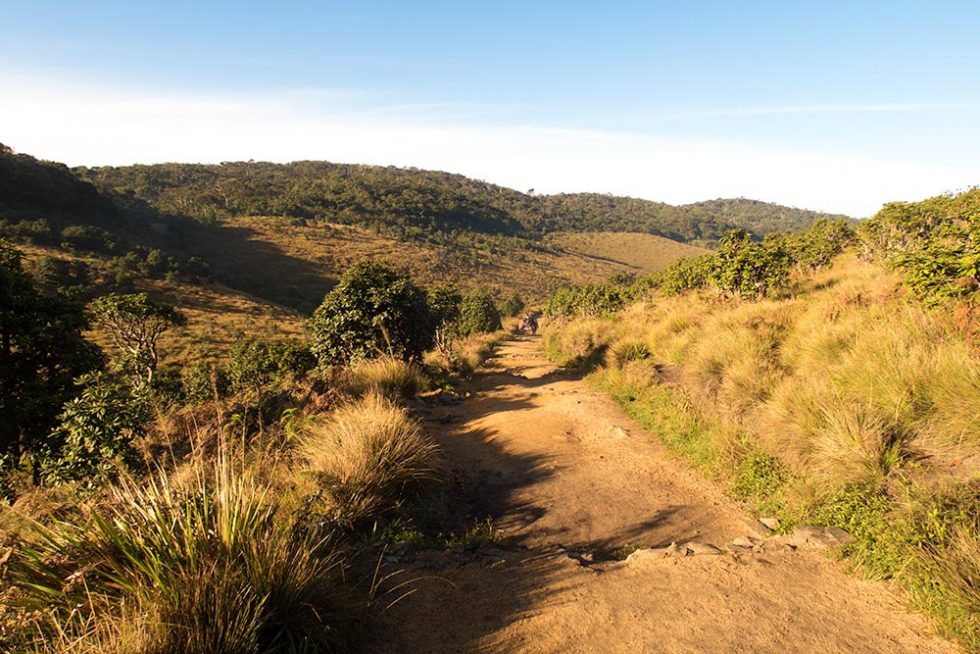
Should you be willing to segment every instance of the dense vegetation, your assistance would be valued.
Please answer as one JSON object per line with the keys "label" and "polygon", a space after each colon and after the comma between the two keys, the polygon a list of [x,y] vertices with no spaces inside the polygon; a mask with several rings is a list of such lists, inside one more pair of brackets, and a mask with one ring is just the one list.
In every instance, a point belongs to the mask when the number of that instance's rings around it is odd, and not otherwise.
{"label": "dense vegetation", "polygon": [[424,238],[434,232],[447,233],[469,231],[507,235],[533,236],[556,231],[616,231],[649,233],[683,241],[710,243],[734,227],[742,226],[760,235],[773,231],[804,228],[825,214],[747,200],[721,200],[678,206],[631,198],[588,193],[545,196],[522,193],[458,175],[422,170],[307,161],[281,165],[261,162],[230,162],[217,165],[164,164],[149,166],[78,168],[77,174],[107,192],[131,195],[167,213],[209,220],[235,215],[270,215],[360,225],[405,238]]}
{"label": "dense vegetation", "polygon": [[[842,527],[855,538],[841,553],[871,578],[891,578],[908,591],[909,598],[972,651],[980,651],[980,599],[975,582],[980,574],[980,419],[980,345],[976,309],[980,299],[976,282],[978,194],[976,190],[914,203],[890,204],[856,232],[844,223],[821,222],[808,231],[753,242],[742,233],[731,233],[717,253],[680,262],[653,279],[631,305],[615,295],[630,287],[608,283],[600,292],[556,293],[552,303],[580,310],[561,310],[545,336],[548,353],[561,362],[588,367],[595,386],[612,394],[631,415],[761,515],[778,518],[781,531],[804,523]],[[618,298],[610,305],[588,301],[594,296]],[[896,278],[874,262],[901,272]]]}

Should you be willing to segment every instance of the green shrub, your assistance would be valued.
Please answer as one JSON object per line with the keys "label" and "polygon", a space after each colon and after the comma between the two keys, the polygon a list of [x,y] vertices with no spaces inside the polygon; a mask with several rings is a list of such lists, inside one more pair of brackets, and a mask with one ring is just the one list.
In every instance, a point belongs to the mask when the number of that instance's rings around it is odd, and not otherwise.
{"label": "green shrub", "polygon": [[65,404],[58,426],[48,439],[48,450],[41,465],[43,480],[51,485],[73,481],[84,481],[86,485],[95,485],[114,478],[119,465],[131,468],[138,460],[133,440],[145,434],[150,415],[144,398],[134,395],[128,387],[102,375],[90,375],[79,379],[82,391],[78,397]]}
{"label": "green shrub", "polygon": [[68,249],[107,254],[114,252],[118,246],[116,239],[104,229],[88,225],[73,225],[65,228],[61,231],[62,247]]}
{"label": "green shrub", "polygon": [[789,279],[790,257],[779,238],[772,238],[761,244],[752,242],[750,235],[744,230],[738,229],[732,231],[724,238],[713,260],[713,268],[712,281],[725,291],[746,298],[761,298],[786,285]]}
{"label": "green shrub", "polygon": [[237,342],[231,350],[228,368],[228,378],[231,390],[236,392],[248,389],[257,389],[280,379],[288,374],[303,375],[315,366],[315,359],[307,346],[301,342],[289,339],[277,341],[254,338],[247,338]]}
{"label": "green shrub", "polygon": [[228,375],[224,368],[212,363],[200,362],[189,368],[182,380],[183,386],[182,392],[186,401],[193,403],[203,403],[218,397],[223,397],[229,393],[231,385]]}
{"label": "green shrub", "polygon": [[501,302],[500,309],[501,314],[508,317],[513,317],[518,315],[525,309],[525,303],[521,297],[515,293],[506,298]]}
{"label": "green shrub", "polygon": [[480,333],[488,333],[496,331],[502,328],[500,313],[496,307],[492,297],[488,292],[477,290],[465,294],[460,305],[458,325],[460,335],[465,337]]}
{"label": "green shrub", "polygon": [[656,287],[663,293],[674,295],[684,292],[704,288],[710,284],[714,267],[714,254],[708,254],[697,257],[685,257],[674,262],[658,275],[656,279]]}
{"label": "green shrub", "polygon": [[860,234],[865,253],[868,257],[904,272],[907,284],[918,298],[928,304],[937,304],[952,298],[974,296],[980,293],[980,187],[962,193],[938,196],[918,203],[889,203],[862,227]]}
{"label": "green shrub", "polygon": [[346,364],[353,360],[388,354],[407,360],[417,360],[432,346],[435,326],[423,293],[407,277],[382,264],[371,262],[360,262],[350,267],[342,276],[337,286],[328,293],[310,321],[310,329],[312,336],[312,350],[322,365]]}

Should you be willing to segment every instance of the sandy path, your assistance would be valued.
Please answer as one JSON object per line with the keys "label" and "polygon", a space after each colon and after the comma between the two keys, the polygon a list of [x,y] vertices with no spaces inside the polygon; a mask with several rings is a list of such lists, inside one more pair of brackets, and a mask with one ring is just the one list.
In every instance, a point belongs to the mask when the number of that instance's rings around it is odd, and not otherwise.
{"label": "sandy path", "polygon": [[406,565],[402,579],[413,577],[415,592],[384,613],[367,652],[686,652],[841,652],[956,652],[952,645],[934,636],[923,617],[904,612],[885,586],[855,580],[819,553],[793,551],[602,561],[584,565],[567,554],[568,549],[608,554],[625,545],[652,547],[690,541],[723,545],[738,536],[761,534],[759,524],[628,418],[609,397],[592,392],[578,377],[558,370],[538,353],[536,340],[522,338],[505,343],[488,369],[468,386],[474,397],[433,414],[431,430],[438,433],[453,475],[464,481],[460,501],[470,503],[475,515],[490,514],[509,544],[506,550],[489,549],[479,553],[425,552]]}

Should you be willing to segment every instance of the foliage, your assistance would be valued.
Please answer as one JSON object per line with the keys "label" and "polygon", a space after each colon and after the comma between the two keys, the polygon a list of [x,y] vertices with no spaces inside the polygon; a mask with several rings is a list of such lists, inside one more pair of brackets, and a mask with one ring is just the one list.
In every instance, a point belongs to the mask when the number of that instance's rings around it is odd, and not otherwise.
{"label": "foliage", "polygon": [[494,332],[502,328],[500,314],[490,293],[484,290],[474,290],[464,295],[460,305],[458,323],[458,331],[461,336],[466,337],[477,334]]}
{"label": "foliage", "polygon": [[714,253],[695,257],[688,257],[680,259],[669,266],[656,277],[657,287],[661,292],[672,295],[688,291],[707,287],[711,281],[714,267],[715,257]]}
{"label": "foliage", "polygon": [[752,242],[750,235],[743,230],[734,230],[723,238],[713,261],[712,279],[723,291],[747,298],[762,298],[785,285],[788,281],[790,262],[789,255],[778,239],[768,240],[761,244]]}
{"label": "foliage", "polygon": [[448,357],[452,356],[456,343],[461,336],[459,328],[460,310],[464,297],[455,283],[444,283],[433,287],[427,290],[427,301],[430,313],[435,327],[433,336],[435,345],[439,352]]}
{"label": "foliage", "polygon": [[316,361],[308,347],[300,341],[289,339],[275,341],[256,338],[247,338],[237,342],[231,350],[227,373],[230,390],[235,391],[260,388],[282,378],[287,374],[302,375],[315,367]]}
{"label": "foliage", "polygon": [[407,360],[419,360],[424,352],[432,346],[434,327],[425,296],[406,276],[380,263],[365,261],[353,265],[343,274],[337,286],[328,293],[310,321],[312,341],[311,349],[322,365],[346,364],[351,361],[386,354]]}
{"label": "foliage", "polygon": [[822,219],[815,222],[808,230],[781,235],[785,249],[795,265],[806,270],[812,271],[825,267],[855,241],[856,233],[850,223],[844,220],[832,220]]}
{"label": "foliage", "polygon": [[770,231],[801,229],[828,215],[743,199],[719,200],[676,206],[633,198],[589,193],[552,195],[532,195],[443,172],[307,161],[282,165],[262,162],[227,162],[219,165],[163,164],[148,166],[77,168],[75,173],[107,192],[128,193],[166,213],[188,215],[204,221],[231,215],[276,216],[356,224],[407,240],[424,240],[434,235],[465,231],[512,235],[536,235],[557,231],[618,231],[650,233],[682,241],[715,242],[726,232],[740,226],[762,235]]}
{"label": "foliage", "polygon": [[505,298],[500,305],[500,311],[503,316],[512,317],[519,315],[525,309],[525,301],[516,293],[514,293]]}
{"label": "foliage", "polygon": [[61,230],[62,248],[73,250],[106,254],[113,252],[117,249],[117,243],[110,233],[101,228],[89,225],[71,225]]}
{"label": "foliage", "polygon": [[101,367],[103,362],[100,350],[84,339],[82,332],[89,326],[81,305],[57,295],[42,295],[22,267],[20,251],[0,239],[0,455],[9,454],[16,460],[24,453],[29,453],[34,461],[35,482],[39,481],[38,456],[63,404],[77,394],[74,378]]}
{"label": "foliage", "polygon": [[102,375],[90,375],[80,378],[81,395],[66,403],[59,419],[60,423],[46,444],[47,452],[42,464],[43,480],[50,485],[73,481],[83,481],[86,485],[93,486],[114,478],[118,467],[132,468],[138,459],[132,442],[145,434],[150,415],[145,398],[135,395],[131,389]]}
{"label": "foliage", "polygon": [[649,278],[636,279],[631,276],[614,278],[605,283],[560,287],[551,294],[545,306],[545,314],[551,317],[603,317],[613,315],[629,303],[638,299],[647,291],[651,282]]}
{"label": "foliage", "polygon": [[199,404],[227,395],[231,387],[229,376],[225,369],[215,364],[207,362],[200,362],[191,366],[182,377],[182,394],[186,401]]}
{"label": "foliage", "polygon": [[160,336],[172,327],[186,325],[186,317],[174,307],[151,300],[146,293],[133,294],[110,294],[97,298],[90,306],[95,319],[110,335],[116,347],[122,353],[117,364],[131,376],[135,388],[151,385],[159,358],[157,344]]}
{"label": "foliage", "polygon": [[[12,578],[27,608],[42,608],[50,617],[33,645],[40,651],[52,651],[51,642],[61,642],[63,651],[121,651],[191,653],[204,652],[329,652],[343,650],[350,644],[349,617],[356,605],[344,579],[344,559],[327,534],[309,528],[300,517],[282,509],[282,499],[259,481],[255,472],[222,457],[189,470],[189,480],[182,482],[162,471],[144,482],[123,478],[106,504],[92,508],[89,517],[36,528],[37,533],[11,563]],[[36,651],[26,643],[22,650]]]}
{"label": "foliage", "polygon": [[905,272],[907,284],[918,298],[928,304],[937,304],[953,298],[975,297],[980,290],[980,187],[958,194],[937,196],[918,203],[890,203],[864,225],[860,234],[865,252],[870,258]]}

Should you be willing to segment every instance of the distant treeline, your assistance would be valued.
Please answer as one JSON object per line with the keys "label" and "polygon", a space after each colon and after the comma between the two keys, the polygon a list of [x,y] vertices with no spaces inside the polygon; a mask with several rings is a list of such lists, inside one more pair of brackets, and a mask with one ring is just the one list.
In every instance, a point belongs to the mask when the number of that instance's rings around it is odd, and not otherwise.
{"label": "distant treeline", "polygon": [[531,237],[552,231],[627,231],[648,233],[686,242],[713,244],[731,229],[742,227],[761,237],[768,232],[804,229],[820,218],[840,217],[744,199],[716,200],[678,206],[632,198],[590,193],[545,196],[525,193],[454,174],[405,168],[337,164],[315,161],[289,163],[237,162],[217,165],[169,164],[74,169],[79,177],[116,196],[133,198],[166,212],[202,220],[215,220],[234,215],[267,215],[359,225],[396,237],[414,239],[436,232],[470,231]]}

